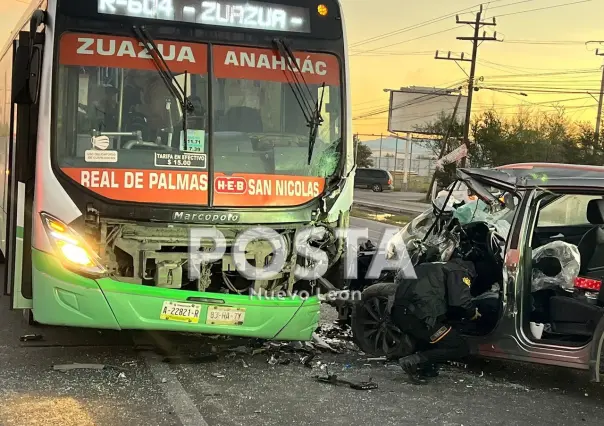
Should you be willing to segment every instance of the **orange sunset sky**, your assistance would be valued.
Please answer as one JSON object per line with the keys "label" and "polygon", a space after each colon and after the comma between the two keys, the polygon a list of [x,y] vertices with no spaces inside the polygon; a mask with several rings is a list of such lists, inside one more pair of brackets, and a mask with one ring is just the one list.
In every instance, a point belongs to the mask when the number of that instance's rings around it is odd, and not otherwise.
{"label": "orange sunset sky", "polygon": [[[503,114],[510,115],[516,113],[518,104],[553,111],[555,105],[563,105],[570,118],[595,123],[597,102],[589,93],[597,98],[600,89],[601,67],[604,62],[604,56],[596,57],[595,50],[598,46],[604,52],[604,43],[584,44],[588,41],[604,40],[604,0],[493,0],[483,2],[485,9],[485,21],[497,16],[497,27],[485,27],[491,36],[494,30],[503,42],[486,42],[481,45],[478,56],[477,77],[484,77],[483,86],[512,89],[514,93],[525,92],[528,97],[484,89],[475,94],[473,112],[493,106]],[[472,20],[478,0],[342,0],[350,50],[350,62],[352,83],[353,129],[355,133],[386,133],[386,114],[379,114],[380,109],[387,108],[388,96],[382,89],[413,85],[445,87],[467,77],[454,62],[434,60],[435,50],[471,53],[471,42],[455,40],[457,36],[471,36],[471,26],[456,25],[454,14],[461,11],[461,20]],[[30,0],[0,0],[0,38],[2,46],[12,28],[13,23],[25,10]],[[397,31],[395,34],[367,43],[368,39]],[[460,63],[462,67],[469,71],[469,63]],[[538,93],[546,90],[553,93]]]}

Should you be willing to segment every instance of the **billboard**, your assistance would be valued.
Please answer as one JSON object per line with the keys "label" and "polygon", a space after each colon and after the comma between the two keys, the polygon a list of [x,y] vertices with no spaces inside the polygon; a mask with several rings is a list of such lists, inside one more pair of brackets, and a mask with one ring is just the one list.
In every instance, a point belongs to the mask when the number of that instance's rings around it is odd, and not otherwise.
{"label": "billboard", "polygon": [[[459,94],[453,94],[451,89],[424,88],[416,88],[412,87],[390,91],[390,99],[388,123],[388,130],[395,133],[400,132],[404,133],[409,132],[414,133],[431,134],[423,130],[427,125],[435,121],[443,113],[449,116],[453,113]],[[456,114],[458,121],[463,122],[465,118],[467,102],[467,96],[462,96]]]}

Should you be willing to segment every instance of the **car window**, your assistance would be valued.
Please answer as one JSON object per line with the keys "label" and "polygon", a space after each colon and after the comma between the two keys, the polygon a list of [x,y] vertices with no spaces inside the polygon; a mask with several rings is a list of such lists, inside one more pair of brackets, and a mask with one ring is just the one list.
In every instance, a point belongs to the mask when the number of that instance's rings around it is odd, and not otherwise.
{"label": "car window", "polygon": [[539,214],[538,227],[551,226],[562,226],[585,225],[589,225],[587,218],[587,206],[590,200],[595,199],[600,199],[600,196],[586,195],[565,195],[543,208]]}

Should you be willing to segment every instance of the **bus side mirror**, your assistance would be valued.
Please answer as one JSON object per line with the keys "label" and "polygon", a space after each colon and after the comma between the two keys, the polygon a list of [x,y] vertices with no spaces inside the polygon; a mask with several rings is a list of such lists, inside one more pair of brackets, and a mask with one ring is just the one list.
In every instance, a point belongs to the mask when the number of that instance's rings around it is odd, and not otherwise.
{"label": "bus side mirror", "polygon": [[38,102],[40,87],[40,78],[42,66],[42,45],[34,45],[31,51],[28,45],[20,45],[17,49],[15,54],[12,75],[12,97],[13,103],[20,105],[30,105]]}

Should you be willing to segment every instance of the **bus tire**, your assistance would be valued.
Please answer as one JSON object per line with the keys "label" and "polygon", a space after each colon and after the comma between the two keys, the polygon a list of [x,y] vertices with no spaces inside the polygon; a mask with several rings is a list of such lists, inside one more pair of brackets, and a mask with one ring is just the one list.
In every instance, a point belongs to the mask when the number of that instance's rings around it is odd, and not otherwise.
{"label": "bus tire", "polygon": [[396,283],[380,283],[366,287],[361,296],[361,300],[356,302],[353,307],[351,325],[354,341],[363,352],[379,357],[385,357],[389,359],[397,359],[413,352],[415,346],[409,336],[399,330],[391,321],[389,309],[390,303],[395,293]]}

